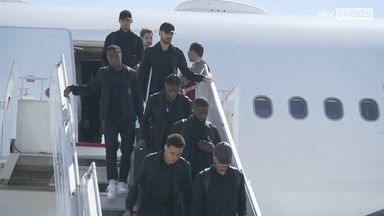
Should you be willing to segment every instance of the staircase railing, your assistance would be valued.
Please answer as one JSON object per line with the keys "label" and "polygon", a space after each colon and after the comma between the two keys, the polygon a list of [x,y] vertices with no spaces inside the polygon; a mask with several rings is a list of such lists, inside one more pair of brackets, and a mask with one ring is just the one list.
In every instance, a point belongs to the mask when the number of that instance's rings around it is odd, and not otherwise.
{"label": "staircase railing", "polygon": [[[238,169],[243,170],[243,167],[232,136],[227,122],[223,108],[220,102],[220,100],[215,83],[209,81],[199,82],[196,93],[198,97],[203,97],[207,99],[210,103],[210,107],[208,115],[208,119],[216,126],[218,130],[222,140],[228,142],[231,146],[233,150],[234,164]],[[246,177],[246,170],[245,172],[247,199],[247,207],[248,215],[253,215],[262,216],[255,196],[251,185],[249,181]]]}
{"label": "staircase railing", "polygon": [[14,60],[12,67],[8,80],[5,94],[4,109],[4,115],[2,124],[1,129],[1,134],[0,157],[0,162],[3,162],[7,160],[10,153],[10,149],[11,145],[16,137],[16,126],[17,104],[18,96],[16,91],[17,79],[19,72],[19,62]]}
{"label": "staircase railing", "polygon": [[63,55],[61,61],[57,64],[51,77],[50,94],[50,115],[52,139],[52,144],[54,145],[53,156],[57,208],[58,215],[66,216],[71,215],[82,215],[82,206],[80,194],[80,182],[76,148],[73,127],[74,121],[71,106],[69,99],[63,96],[63,91],[68,84],[67,77],[67,72],[65,68],[65,60]]}
{"label": "staircase railing", "polygon": [[80,192],[82,200],[82,208],[83,216],[100,216],[102,215],[100,198],[99,193],[97,175],[95,162],[92,162],[87,172],[82,176],[80,184]]}

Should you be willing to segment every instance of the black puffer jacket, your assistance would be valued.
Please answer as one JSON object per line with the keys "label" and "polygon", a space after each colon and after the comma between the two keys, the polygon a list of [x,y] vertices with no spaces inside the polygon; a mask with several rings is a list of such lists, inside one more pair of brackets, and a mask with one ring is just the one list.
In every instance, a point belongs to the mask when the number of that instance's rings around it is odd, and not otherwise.
{"label": "black puffer jacket", "polygon": [[[138,212],[141,212],[147,208],[152,207],[147,205],[151,202],[150,201],[152,192],[153,191],[151,187],[155,184],[156,179],[157,181],[156,175],[159,169],[160,160],[164,160],[163,153],[164,155],[164,151],[160,151],[155,153],[149,154],[143,161],[138,175],[129,191],[128,195],[126,199],[126,208],[132,211],[140,193],[140,198],[138,201]],[[176,162],[173,177],[172,196],[173,204],[172,202],[174,216],[187,216],[189,215],[192,198],[192,182],[190,168],[190,164],[182,157]]]}
{"label": "black puffer jacket", "polygon": [[[121,93],[121,117],[127,119],[136,120],[136,115],[140,121],[142,116],[143,110],[143,106],[142,99],[139,82],[137,77],[134,71],[128,67],[124,65],[122,73],[118,74],[120,82],[119,81],[119,86]],[[69,87],[74,95],[85,95],[92,94],[100,90],[100,117],[102,120],[108,118],[110,114],[109,112],[110,104],[111,88],[117,86],[113,86],[111,76],[115,75],[110,66],[106,66],[99,69],[93,81],[86,85],[73,85]]]}
{"label": "black puffer jacket", "polygon": [[[140,138],[144,139],[147,143],[147,147],[150,152],[154,152],[162,150],[167,131],[166,124],[166,99],[165,92],[161,91],[152,95],[148,100],[146,107],[140,126]],[[176,108],[176,115],[175,120],[178,121],[184,118],[187,118],[191,113],[191,102],[188,98],[181,94],[180,94],[175,98]],[[171,125],[175,122],[170,122],[169,125]]]}

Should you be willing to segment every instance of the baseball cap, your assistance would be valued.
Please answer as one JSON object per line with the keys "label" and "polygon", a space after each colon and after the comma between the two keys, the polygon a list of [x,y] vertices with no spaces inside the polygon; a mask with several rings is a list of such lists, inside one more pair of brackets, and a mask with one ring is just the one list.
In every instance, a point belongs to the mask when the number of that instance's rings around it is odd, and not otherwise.
{"label": "baseball cap", "polygon": [[130,11],[128,10],[124,10],[122,11],[121,11],[119,16],[119,20],[128,19],[132,19],[132,15]]}
{"label": "baseball cap", "polygon": [[174,33],[175,29],[175,28],[172,24],[168,22],[163,22],[165,23],[162,23],[160,27],[160,31],[164,31],[166,33]]}
{"label": "baseball cap", "polygon": [[231,164],[232,162],[232,150],[230,145],[226,142],[219,142],[221,143],[217,143],[214,148],[213,154],[221,164]]}

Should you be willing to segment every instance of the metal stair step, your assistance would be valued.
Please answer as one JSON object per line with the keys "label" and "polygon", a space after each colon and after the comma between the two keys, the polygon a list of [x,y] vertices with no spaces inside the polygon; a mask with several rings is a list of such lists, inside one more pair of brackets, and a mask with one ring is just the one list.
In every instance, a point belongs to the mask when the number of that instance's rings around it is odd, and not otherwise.
{"label": "metal stair step", "polygon": [[100,192],[100,199],[102,210],[117,210],[124,211],[125,209],[125,202],[127,194],[118,194],[116,198],[107,198],[107,193],[105,192]]}

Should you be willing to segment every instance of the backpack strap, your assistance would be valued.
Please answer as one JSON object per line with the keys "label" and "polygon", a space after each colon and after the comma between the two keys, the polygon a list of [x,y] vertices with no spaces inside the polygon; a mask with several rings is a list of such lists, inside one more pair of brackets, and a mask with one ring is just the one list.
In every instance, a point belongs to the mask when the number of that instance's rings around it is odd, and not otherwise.
{"label": "backpack strap", "polygon": [[243,172],[242,171],[237,169],[237,171],[235,171],[236,185],[237,190],[239,190],[241,186],[242,178],[243,175],[242,174]]}
{"label": "backpack strap", "polygon": [[132,82],[132,74],[133,76],[132,72],[133,73],[131,68],[125,65],[124,66],[128,74],[129,80],[131,84]]}
{"label": "backpack strap", "polygon": [[137,47],[137,40],[138,36],[132,32],[133,36],[133,62],[138,62],[137,49],[136,51]]}
{"label": "backpack strap", "polygon": [[210,171],[210,168],[206,168],[205,170],[204,168],[203,175],[204,191],[204,197],[207,197],[208,196],[209,186],[211,175],[209,171]]}
{"label": "backpack strap", "polygon": [[178,75],[179,75],[177,70],[177,66],[178,54],[177,49],[175,46],[173,49],[172,62],[172,66],[174,70],[174,73]]}
{"label": "backpack strap", "polygon": [[[211,140],[213,142],[215,141],[216,137],[214,137],[213,131],[213,127],[214,127],[212,123],[208,121],[207,122],[205,130],[208,135],[208,136]],[[213,143],[214,146],[216,143]]]}
{"label": "backpack strap", "polygon": [[187,119],[182,119],[181,121],[181,125],[182,123],[180,134],[181,132],[182,136],[185,136],[187,127],[187,121],[188,123]]}
{"label": "backpack strap", "polygon": [[114,31],[116,32],[112,32],[111,37],[111,45],[116,45],[116,41],[117,33],[119,31]]}

